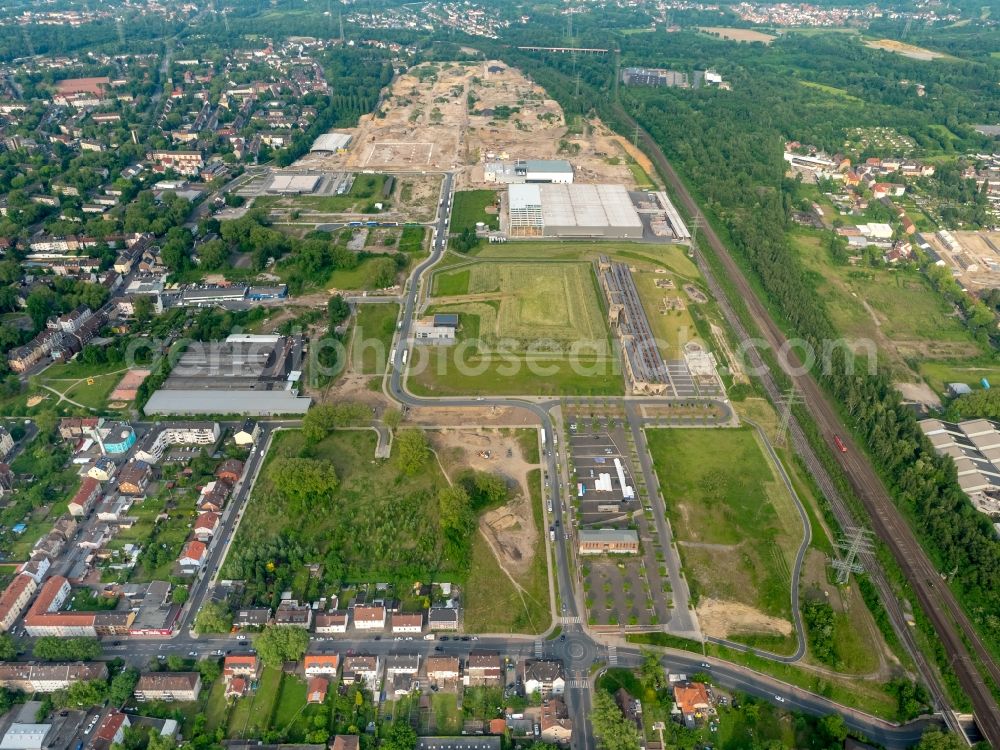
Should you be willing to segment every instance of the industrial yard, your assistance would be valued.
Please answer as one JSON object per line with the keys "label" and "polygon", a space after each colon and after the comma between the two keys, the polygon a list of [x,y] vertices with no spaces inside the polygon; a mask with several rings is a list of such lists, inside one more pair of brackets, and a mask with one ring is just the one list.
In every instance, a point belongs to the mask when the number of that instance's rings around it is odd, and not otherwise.
{"label": "industrial yard", "polygon": [[[581,180],[609,182],[633,186],[638,183],[630,165],[636,151],[597,120],[567,122],[561,107],[520,71],[496,60],[479,63],[427,63],[414,67],[395,79],[380,111],[362,118],[356,128],[345,130],[354,136],[351,143],[340,153],[312,153],[300,160],[296,166],[328,170],[391,170],[437,171],[466,166],[457,179],[459,189],[487,184],[483,171],[487,161],[523,158],[548,159],[571,158]],[[645,159],[637,163],[640,172],[649,168]]]}

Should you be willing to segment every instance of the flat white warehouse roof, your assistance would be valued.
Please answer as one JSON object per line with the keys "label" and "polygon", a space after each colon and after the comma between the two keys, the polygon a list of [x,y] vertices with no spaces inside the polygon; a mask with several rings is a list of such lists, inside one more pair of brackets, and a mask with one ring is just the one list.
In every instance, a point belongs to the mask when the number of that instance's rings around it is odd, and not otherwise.
{"label": "flat white warehouse roof", "polygon": [[577,184],[511,184],[507,190],[510,209],[523,209],[533,206],[540,206],[543,225],[547,227],[627,227],[641,230],[642,222],[625,187],[620,185],[593,185]]}
{"label": "flat white warehouse roof", "polygon": [[345,133],[327,133],[318,137],[311,147],[311,151],[336,151],[346,148],[352,139],[352,135]]}
{"label": "flat white warehouse roof", "polygon": [[286,192],[309,193],[314,191],[320,181],[320,177],[315,175],[302,175],[281,173],[273,175],[266,189],[275,192]]}

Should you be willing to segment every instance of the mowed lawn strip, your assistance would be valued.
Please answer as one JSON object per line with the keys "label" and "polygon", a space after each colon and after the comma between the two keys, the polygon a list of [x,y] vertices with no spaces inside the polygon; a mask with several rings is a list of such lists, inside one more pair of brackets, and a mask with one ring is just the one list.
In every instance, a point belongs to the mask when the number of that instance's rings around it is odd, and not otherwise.
{"label": "mowed lawn strip", "polygon": [[451,215],[450,232],[457,234],[468,228],[475,228],[476,222],[482,222],[494,229],[499,229],[499,217],[497,213],[487,213],[485,208],[495,204],[498,191],[492,190],[471,190],[455,192]]}
{"label": "mowed lawn strip", "polygon": [[361,304],[359,308],[353,341],[354,351],[354,366],[365,374],[384,374],[399,313],[399,305],[395,303]]}
{"label": "mowed lawn strip", "polygon": [[745,428],[730,430],[671,429],[647,431],[649,445],[688,578],[696,595],[742,602],[770,616],[790,618],[790,571],[802,535],[801,524],[792,500],[766,458],[754,429]]}

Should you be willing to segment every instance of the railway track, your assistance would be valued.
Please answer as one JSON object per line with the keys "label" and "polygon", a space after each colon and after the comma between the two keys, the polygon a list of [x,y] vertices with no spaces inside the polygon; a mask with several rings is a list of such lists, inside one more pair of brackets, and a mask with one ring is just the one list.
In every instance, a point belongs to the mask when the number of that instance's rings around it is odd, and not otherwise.
{"label": "railway track", "polygon": [[[1000,670],[955,598],[923,550],[905,518],[899,512],[873,468],[861,452],[816,381],[802,369],[793,351],[786,356],[788,375],[804,398],[804,403],[829,446],[840,435],[848,451],[834,454],[869,516],[873,528],[892,553],[945,648],[962,689],[970,697],[979,729],[992,746],[1000,748],[1000,710],[976,663],[977,658],[996,685],[1000,686]],[[936,704],[953,730],[961,732],[935,670],[923,655],[903,619],[901,607],[873,554],[864,554],[862,560],[886,608],[894,628],[911,655]],[[722,242],[710,226],[705,225],[703,233],[772,350],[784,352],[785,337]],[[794,416],[789,422],[793,440],[831,505],[841,528],[854,524],[853,516],[810,444]],[[638,131],[644,147],[691,216],[700,216],[700,209],[654,140],[619,106],[616,113]],[[699,252],[699,265],[728,320],[743,340],[750,338]],[[759,372],[765,372],[761,379],[772,400],[782,396],[775,380],[762,366],[759,354],[752,347],[748,352]],[[965,645],[971,645],[975,660]]]}

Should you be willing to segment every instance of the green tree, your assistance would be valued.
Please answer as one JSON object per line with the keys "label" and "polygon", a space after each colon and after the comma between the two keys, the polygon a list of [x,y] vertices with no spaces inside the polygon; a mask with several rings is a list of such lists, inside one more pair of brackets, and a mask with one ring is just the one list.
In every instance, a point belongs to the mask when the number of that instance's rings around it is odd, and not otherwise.
{"label": "green tree", "polygon": [[417,743],[417,735],[414,729],[407,723],[403,721],[394,721],[388,727],[384,729],[381,737],[380,750],[414,750]]}
{"label": "green tree", "polygon": [[195,619],[195,629],[200,633],[225,633],[231,631],[233,619],[228,607],[223,603],[209,601],[202,606]]}
{"label": "green tree", "polygon": [[16,645],[9,633],[0,634],[0,661],[9,661],[14,660],[17,654],[17,650]]}
{"label": "green tree", "polygon": [[937,729],[931,729],[924,733],[919,742],[915,747],[915,750],[960,750],[967,747],[959,737],[952,733],[944,733]]}
{"label": "green tree", "polygon": [[141,323],[145,323],[152,319],[154,312],[154,308],[152,298],[146,295],[140,295],[134,298],[133,307],[134,315],[137,321]]}
{"label": "green tree", "polygon": [[296,661],[302,658],[309,644],[309,635],[304,629],[293,627],[269,626],[255,639],[255,646],[264,664],[268,666],[279,667],[286,661]]}
{"label": "green tree", "polygon": [[64,707],[87,708],[102,704],[108,698],[108,684],[102,680],[74,682],[67,690],[58,692],[54,698],[56,704]]}
{"label": "green tree", "polygon": [[167,656],[166,662],[166,666],[169,671],[186,671],[187,667],[187,664],[184,658],[175,654],[171,654]]}
{"label": "green tree", "polygon": [[370,289],[381,289],[391,286],[395,283],[397,270],[397,266],[394,260],[383,256],[376,258],[370,262],[367,270],[366,277],[365,286]]}
{"label": "green tree", "polygon": [[399,426],[403,418],[401,410],[394,408],[389,408],[384,411],[382,419],[384,423],[392,430],[396,430]]}
{"label": "green tree", "polygon": [[185,604],[189,597],[189,590],[187,586],[181,586],[179,585],[174,587],[171,594],[171,599],[174,604],[181,605]]}
{"label": "green tree", "polygon": [[330,298],[327,305],[328,313],[329,327],[334,328],[348,318],[350,314],[350,306],[340,294],[336,294]]}
{"label": "green tree", "polygon": [[87,637],[77,637],[65,638],[54,636],[45,636],[40,638],[34,643],[33,654],[35,658],[47,661],[90,661],[96,659],[101,653],[101,645],[97,638]]}
{"label": "green tree", "polygon": [[[177,743],[172,737],[163,735],[154,730],[150,729],[147,743],[146,750],[173,750],[177,747]],[[193,743],[192,746],[200,746]]]}
{"label": "green tree", "polygon": [[130,698],[139,679],[139,672],[133,668],[128,668],[117,674],[111,681],[108,698],[112,705],[121,706]]}
{"label": "green tree", "polygon": [[605,750],[637,750],[641,744],[641,739],[635,724],[628,720],[619,709],[613,697],[605,691],[600,690],[595,693],[591,719],[594,731],[597,737],[599,746]]}
{"label": "green tree", "polygon": [[431,455],[430,447],[426,437],[422,431],[414,429],[408,429],[399,432],[394,441],[401,470],[406,474],[412,476],[418,474],[427,464]]}
{"label": "green tree", "polygon": [[216,680],[221,674],[222,668],[218,659],[212,658],[208,658],[197,661],[196,667],[201,675],[202,679],[205,684],[210,684]]}
{"label": "green tree", "polygon": [[277,492],[294,510],[307,511],[328,500],[340,484],[333,464],[326,461],[307,458],[281,457],[274,460],[268,468],[268,477]]}

